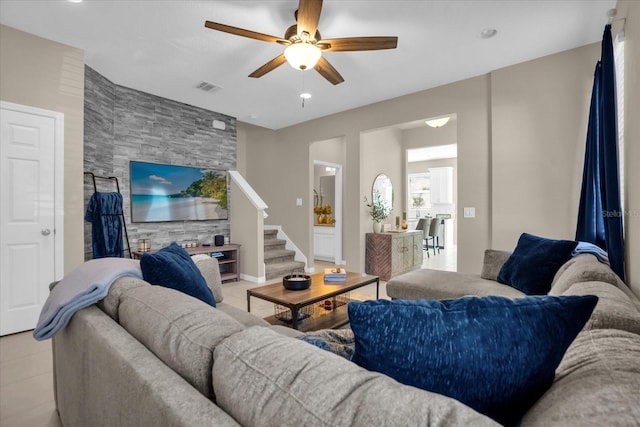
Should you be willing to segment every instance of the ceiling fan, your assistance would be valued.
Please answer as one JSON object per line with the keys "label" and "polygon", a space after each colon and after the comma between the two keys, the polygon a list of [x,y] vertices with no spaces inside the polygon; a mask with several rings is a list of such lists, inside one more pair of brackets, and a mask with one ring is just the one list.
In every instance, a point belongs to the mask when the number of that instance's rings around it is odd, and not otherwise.
{"label": "ceiling fan", "polygon": [[394,49],[397,45],[397,37],[387,36],[337,38],[331,39],[322,39],[317,27],[322,7],[322,0],[300,0],[298,9],[295,13],[296,24],[288,28],[282,38],[210,21],[204,22],[207,28],[262,41],[278,43],[286,47],[283,53],[260,67],[248,76],[258,78],[287,62],[296,69],[303,70],[313,68],[326,79],[334,85],[341,83],[344,79],[334,67],[322,56],[322,52],[360,51],[371,50]]}

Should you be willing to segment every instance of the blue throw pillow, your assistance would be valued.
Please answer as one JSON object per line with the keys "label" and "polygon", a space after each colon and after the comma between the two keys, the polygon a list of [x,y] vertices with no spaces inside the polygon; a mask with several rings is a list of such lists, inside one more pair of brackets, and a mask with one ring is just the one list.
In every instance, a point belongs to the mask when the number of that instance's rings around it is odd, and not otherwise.
{"label": "blue throw pillow", "polygon": [[154,253],[144,253],[140,259],[140,265],[144,280],[154,285],[158,285],[177,290],[199,299],[215,308],[216,304],[212,291],[209,288],[204,278],[188,253],[181,247],[177,243],[173,242],[168,246]]}
{"label": "blue throw pillow", "polygon": [[543,295],[549,292],[554,277],[559,268],[569,259],[578,242],[574,241],[548,239],[524,233],[519,238],[516,248],[501,268],[497,278],[497,282],[509,285],[529,295]]}
{"label": "blue throw pillow", "polygon": [[383,373],[402,383],[451,397],[505,425],[515,424],[553,382],[555,371],[569,345],[584,326],[597,302],[597,296],[536,296],[513,300],[501,297],[469,297],[452,300],[380,300],[349,303],[348,309],[350,324],[355,336],[355,350],[352,360],[366,369]]}

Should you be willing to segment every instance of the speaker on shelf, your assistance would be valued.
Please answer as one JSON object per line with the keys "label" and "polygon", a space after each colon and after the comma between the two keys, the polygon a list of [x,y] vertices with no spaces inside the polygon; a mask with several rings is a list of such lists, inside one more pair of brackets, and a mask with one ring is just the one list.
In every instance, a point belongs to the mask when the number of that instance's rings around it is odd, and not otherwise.
{"label": "speaker on shelf", "polygon": [[224,244],[224,235],[215,235],[214,238],[214,242],[215,246],[223,246]]}

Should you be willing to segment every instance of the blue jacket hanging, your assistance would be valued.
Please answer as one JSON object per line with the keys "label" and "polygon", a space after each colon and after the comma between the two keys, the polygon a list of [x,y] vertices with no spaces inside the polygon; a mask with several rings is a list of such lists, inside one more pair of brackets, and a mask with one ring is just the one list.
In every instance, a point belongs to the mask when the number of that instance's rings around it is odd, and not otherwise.
{"label": "blue jacket hanging", "polygon": [[85,220],[92,223],[92,238],[93,258],[116,257],[123,257],[123,234],[122,230],[123,199],[121,194],[116,192],[108,193],[95,192],[90,198],[85,215]]}

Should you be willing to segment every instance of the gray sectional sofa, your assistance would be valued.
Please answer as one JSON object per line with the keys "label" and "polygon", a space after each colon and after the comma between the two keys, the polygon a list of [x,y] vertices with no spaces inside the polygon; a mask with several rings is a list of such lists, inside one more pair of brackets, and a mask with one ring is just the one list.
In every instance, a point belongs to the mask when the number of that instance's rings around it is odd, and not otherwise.
{"label": "gray sectional sofa", "polygon": [[[294,338],[300,333],[286,328],[269,326],[265,321],[223,302],[216,259],[195,259],[218,303],[215,309],[189,296],[130,277],[120,278],[112,285],[108,296],[97,304],[78,311],[71,322],[53,338],[55,399],[64,426],[366,426],[470,426],[497,425],[494,421],[453,399],[401,384],[382,374],[366,371],[348,360]],[[572,283],[557,283],[556,287],[564,293],[597,293],[601,298],[590,322],[568,350],[551,388],[527,414],[522,422],[524,426],[611,425],[638,425],[640,421],[639,391],[640,387],[640,312],[628,296],[615,285],[589,280]],[[576,268],[566,267],[568,274]]]}
{"label": "gray sectional sofa", "polygon": [[[525,416],[521,425],[612,426],[640,426],[640,301],[609,267],[590,254],[582,254],[573,257],[560,267],[553,280],[549,295],[597,295],[599,300],[588,322],[569,348],[557,370],[553,385]],[[387,283],[387,294],[393,299],[449,299],[467,296],[481,296],[496,295],[511,298],[522,298],[525,294],[496,280],[502,264],[508,259],[510,252],[493,250],[486,250],[482,272],[478,275],[425,269],[418,270],[395,277]]]}

